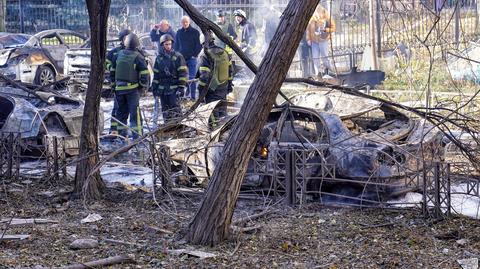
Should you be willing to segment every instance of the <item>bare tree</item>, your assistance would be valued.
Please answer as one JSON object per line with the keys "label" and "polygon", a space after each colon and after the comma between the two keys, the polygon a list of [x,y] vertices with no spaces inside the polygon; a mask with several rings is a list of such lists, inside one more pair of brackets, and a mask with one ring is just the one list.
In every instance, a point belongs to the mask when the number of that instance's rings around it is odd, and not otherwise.
{"label": "bare tree", "polygon": [[6,24],[5,26],[6,20],[6,0],[0,0],[0,32],[5,32],[6,30]]}
{"label": "bare tree", "polygon": [[90,175],[93,167],[99,162],[98,149],[99,113],[100,101],[102,86],[104,78],[104,67],[106,55],[106,47],[107,23],[110,5],[110,0],[86,0],[87,7],[89,15],[89,19],[91,38],[91,70],[86,95],[80,140],[80,150],[79,159],[81,160],[77,165],[75,179],[75,194],[78,196],[82,194],[88,199],[99,199],[105,186],[100,176],[100,172],[97,171]]}
{"label": "bare tree", "polygon": [[[223,150],[223,157],[217,167],[208,186],[206,195],[194,218],[190,224],[187,236],[191,243],[215,245],[228,236],[235,206],[239,194],[241,183],[247,170],[248,162],[262,128],[266,120],[292,61],[301,38],[309,20],[320,0],[305,1],[299,0],[291,0],[283,14],[276,33],[264,58],[258,70],[257,75],[248,92],[244,103]],[[175,0],[192,18],[198,25],[206,23],[199,21],[199,13],[185,0]],[[200,15],[203,20],[206,19]]]}

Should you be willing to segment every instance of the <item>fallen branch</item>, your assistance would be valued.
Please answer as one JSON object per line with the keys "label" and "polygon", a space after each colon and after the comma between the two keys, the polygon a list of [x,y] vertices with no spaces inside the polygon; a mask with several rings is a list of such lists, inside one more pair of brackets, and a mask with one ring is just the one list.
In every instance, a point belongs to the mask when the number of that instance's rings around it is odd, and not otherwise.
{"label": "fallen branch", "polygon": [[80,263],[61,267],[53,267],[53,269],[87,269],[101,267],[109,266],[119,264],[125,264],[136,263],[136,262],[133,255],[117,255],[119,256],[115,256],[97,260],[84,263]]}
{"label": "fallen branch", "polygon": [[43,219],[34,219],[36,218],[28,219],[18,219],[20,218],[6,219],[5,218],[0,220],[0,223],[10,223],[11,226],[16,226],[30,224],[54,224],[59,222],[55,220]]}
{"label": "fallen branch", "polygon": [[5,234],[0,237],[0,241],[9,241],[22,240],[30,238],[30,235],[23,234],[13,235],[7,235]]}
{"label": "fallen branch", "polygon": [[257,226],[245,227],[231,226],[233,232],[236,233],[240,234],[243,233],[250,233],[261,229],[263,227],[260,225],[255,225]]}
{"label": "fallen branch", "polygon": [[267,210],[260,213],[254,214],[250,216],[244,217],[236,220],[232,222],[232,226],[237,226],[241,224],[245,223],[249,221],[251,221],[275,212],[276,211],[274,211]]}

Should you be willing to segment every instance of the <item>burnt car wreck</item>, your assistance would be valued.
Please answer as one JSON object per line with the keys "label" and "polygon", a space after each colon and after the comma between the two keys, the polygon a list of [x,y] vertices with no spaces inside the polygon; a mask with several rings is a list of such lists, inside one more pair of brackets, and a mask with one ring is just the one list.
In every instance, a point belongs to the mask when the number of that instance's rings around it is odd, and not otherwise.
{"label": "burnt car wreck", "polygon": [[[295,178],[305,194],[309,194],[310,199],[334,200],[345,195],[364,201],[382,201],[421,187],[422,179],[419,175],[424,165],[428,165],[443,154],[442,134],[423,120],[412,118],[382,103],[345,95],[329,93],[312,92],[291,97],[291,104],[286,103],[272,109],[251,158],[243,185],[244,189],[273,190],[277,193],[286,193],[288,188],[287,179],[292,176],[288,167],[296,166]],[[168,146],[174,166],[173,177],[175,182],[183,184],[198,184],[204,186],[221,156],[222,149],[235,119],[237,108],[229,103],[230,116],[224,119],[218,127],[214,128],[209,125],[209,115],[219,103],[215,102],[198,108],[194,116],[186,119],[177,126],[170,128],[160,138],[159,147]]]}
{"label": "burnt car wreck", "polygon": [[57,81],[63,72],[65,52],[69,49],[78,46],[84,42],[86,37],[73,31],[61,29],[53,29],[40,32],[32,36],[21,34],[6,34],[0,37],[0,72],[13,80],[40,85],[45,85]]}
{"label": "burnt car wreck", "polygon": [[[83,114],[83,102],[49,91],[30,90],[26,87],[22,88],[10,86],[0,86],[0,93],[0,134],[15,134],[21,138],[22,144],[22,151],[27,155],[37,155],[46,150],[47,140],[52,137],[60,138],[65,141],[65,150],[67,155],[74,155],[78,154],[79,137],[81,132],[81,126]],[[103,130],[103,116],[101,116],[100,125]]]}

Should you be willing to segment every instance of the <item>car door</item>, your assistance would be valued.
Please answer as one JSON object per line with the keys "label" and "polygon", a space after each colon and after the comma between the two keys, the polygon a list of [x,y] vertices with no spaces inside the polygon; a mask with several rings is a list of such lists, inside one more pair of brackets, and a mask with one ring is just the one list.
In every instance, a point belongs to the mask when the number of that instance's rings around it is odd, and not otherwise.
{"label": "car door", "polygon": [[64,57],[68,47],[63,41],[59,35],[55,32],[41,37],[40,42],[41,46],[44,51],[52,60],[54,64],[57,69],[58,73],[63,73]]}

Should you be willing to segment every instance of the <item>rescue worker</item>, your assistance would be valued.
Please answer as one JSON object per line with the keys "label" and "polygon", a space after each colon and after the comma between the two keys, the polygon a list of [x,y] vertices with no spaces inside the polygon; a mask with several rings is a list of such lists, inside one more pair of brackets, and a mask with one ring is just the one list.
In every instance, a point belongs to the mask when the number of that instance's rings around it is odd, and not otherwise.
{"label": "rescue worker", "polygon": [[155,99],[153,120],[154,122],[154,126],[156,126],[159,112],[159,104],[158,99],[160,99],[163,114],[164,122],[166,122],[179,115],[181,111],[178,101],[178,97],[185,95],[185,88],[187,84],[188,74],[188,69],[184,57],[173,49],[174,39],[171,35],[165,34],[160,39],[160,50],[154,65],[154,77],[152,85],[152,91]]}
{"label": "rescue worker", "polygon": [[252,60],[256,52],[256,41],[257,37],[256,30],[255,26],[247,20],[246,12],[241,9],[236,9],[233,14],[237,23],[241,26],[242,30],[241,37],[240,41],[241,41],[240,47],[245,54]]}
{"label": "rescue worker", "polygon": [[[230,36],[233,40],[237,40],[237,35],[233,26],[231,23],[227,22],[226,18],[226,14],[224,10],[219,10],[217,13],[217,19],[216,24],[221,28],[223,32]],[[215,42],[217,46],[218,46],[226,50],[230,55],[233,53],[232,49],[219,39],[217,38]]]}
{"label": "rescue worker", "polygon": [[130,127],[132,133],[132,138],[135,139],[142,134],[143,126],[139,103],[141,92],[144,88],[148,86],[149,75],[147,65],[144,56],[137,50],[140,44],[138,38],[135,34],[131,33],[126,36],[124,41],[125,49],[120,51],[117,55],[113,57],[110,75],[112,81],[115,81],[115,95],[118,106],[117,119],[122,123],[118,127],[119,134],[123,136],[127,136],[128,128],[125,126],[129,117]]}
{"label": "rescue worker", "polygon": [[[131,33],[132,32],[128,29],[124,29],[118,33],[118,38],[120,41],[120,45],[111,50],[107,53],[106,60],[106,70],[111,71],[111,67],[112,63],[114,57],[116,57],[119,51],[125,49],[124,40],[127,35]],[[111,113],[110,128],[110,133],[115,135],[118,134],[118,123],[116,114],[118,109],[118,104],[117,104],[115,96],[114,97],[113,108]],[[111,82],[111,88],[114,94],[115,85],[115,81],[113,79]]]}
{"label": "rescue worker", "polygon": [[[207,91],[205,98],[205,102],[208,103],[220,100],[226,101],[226,97],[228,93],[232,92],[233,88],[233,68],[231,63],[231,59],[227,52],[222,48],[216,45],[214,40],[212,37],[209,41],[208,48],[200,57],[198,76],[199,78],[199,94],[202,95]],[[212,120],[214,125],[221,117],[227,116],[227,107],[225,102],[222,102],[213,112],[214,119]]]}

